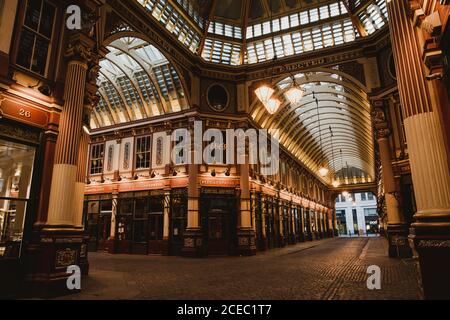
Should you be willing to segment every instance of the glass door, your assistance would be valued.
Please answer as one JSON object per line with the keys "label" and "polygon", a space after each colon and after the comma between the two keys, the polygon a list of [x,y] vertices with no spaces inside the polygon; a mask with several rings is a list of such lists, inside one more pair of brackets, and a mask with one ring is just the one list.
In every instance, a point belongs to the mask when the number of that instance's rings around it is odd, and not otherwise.
{"label": "glass door", "polygon": [[35,147],[16,143],[0,139],[0,259],[19,258],[21,253],[24,226],[26,214],[30,198],[30,192],[36,151]]}

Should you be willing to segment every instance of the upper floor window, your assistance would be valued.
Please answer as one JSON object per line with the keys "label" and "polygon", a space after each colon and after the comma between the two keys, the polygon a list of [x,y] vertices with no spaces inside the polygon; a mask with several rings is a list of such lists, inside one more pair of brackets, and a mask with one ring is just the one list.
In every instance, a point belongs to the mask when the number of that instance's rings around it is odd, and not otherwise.
{"label": "upper floor window", "polygon": [[44,76],[46,75],[49,57],[51,39],[53,34],[55,20],[56,8],[50,2],[43,0],[27,0],[26,4],[23,24],[20,38],[16,63],[21,66],[29,70]]}
{"label": "upper floor window", "polygon": [[367,200],[366,193],[361,193],[361,201],[366,201]]}
{"label": "upper floor window", "polygon": [[150,168],[150,163],[151,159],[150,155],[151,145],[150,141],[150,136],[144,136],[146,137],[141,137],[137,138],[136,143],[136,169],[139,169]]}
{"label": "upper floor window", "polygon": [[372,201],[373,199],[374,201],[374,197],[373,193],[369,192],[368,195],[368,200]]}
{"label": "upper floor window", "polygon": [[94,145],[91,147],[90,164],[90,174],[100,174],[103,172],[104,152],[104,144],[96,144],[98,145]]}

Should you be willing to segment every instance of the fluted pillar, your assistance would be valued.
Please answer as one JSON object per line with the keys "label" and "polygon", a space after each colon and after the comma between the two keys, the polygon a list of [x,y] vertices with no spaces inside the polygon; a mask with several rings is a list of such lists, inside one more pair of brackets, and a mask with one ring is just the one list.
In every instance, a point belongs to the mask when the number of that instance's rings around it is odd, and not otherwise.
{"label": "fluted pillar", "polygon": [[[199,189],[198,178],[199,164],[190,163],[188,167],[189,180],[188,185],[188,208],[187,227],[184,236],[184,245],[182,251],[182,255],[189,257],[200,257],[205,255],[205,249],[203,243],[203,233],[200,224],[199,199]],[[194,159],[194,152],[192,150],[191,159]]]}
{"label": "fluted pillar", "polygon": [[[79,33],[68,36],[65,55],[66,63],[66,75],[64,91],[64,101],[59,124],[59,131],[54,151],[54,157],[48,208],[47,214],[40,212],[39,217],[40,221],[36,226],[36,234],[33,238],[33,244],[29,250],[27,260],[26,281],[33,294],[46,296],[57,292],[62,293],[67,291],[66,278],[66,270],[69,265],[76,265],[80,267],[82,274],[87,274],[89,269],[87,257],[87,245],[81,222],[82,218],[83,204],[79,196],[84,185],[78,184],[83,168],[77,168],[80,161],[80,153],[84,153],[83,158],[86,162],[86,143],[82,144],[83,132],[83,113],[86,83],[89,65],[94,55],[91,49],[94,45],[94,41],[87,35]],[[53,150],[49,149],[48,159],[52,158]],[[40,210],[46,208],[42,206]]]}
{"label": "fluted pillar", "polygon": [[385,200],[388,219],[387,232],[389,244],[389,256],[403,258],[412,256],[408,241],[408,227],[405,221],[404,213],[401,211],[397,197],[400,193],[395,182],[391,156],[391,149],[389,139],[391,133],[385,113],[383,101],[375,101],[373,115],[376,138],[379,148],[379,152],[382,169],[382,179],[385,195]]}
{"label": "fluted pillar", "polygon": [[75,191],[73,197],[74,202],[73,207],[75,212],[74,219],[74,226],[79,227],[83,227],[83,216],[84,198],[84,194],[86,183],[87,166],[88,158],[88,149],[90,140],[90,136],[86,132],[82,131],[81,138],[79,146],[78,159],[78,165],[76,177],[75,187]]}
{"label": "fluted pillar", "polygon": [[88,63],[91,57],[91,53],[88,41],[89,39],[77,38],[70,44],[66,55],[69,60],[66,75],[64,98],[65,102],[61,116],[60,126],[60,130],[56,145],[53,173],[50,196],[47,225],[58,226],[77,226],[77,215],[74,206],[74,194],[76,194],[77,169],[82,133],[83,113],[86,79],[88,67]]}
{"label": "fluted pillar", "polygon": [[387,2],[390,19],[390,28],[397,73],[399,91],[404,115],[404,122],[417,207],[417,211],[410,235],[420,267],[425,298],[450,298],[450,175],[448,165],[448,156],[439,115],[439,109],[447,106],[440,106],[434,89],[430,82],[426,80],[425,67],[422,61],[418,30],[412,23],[412,19],[408,14],[408,0],[392,0]]}
{"label": "fluted pillar", "polygon": [[238,240],[238,254],[247,256],[256,254],[255,232],[252,227],[252,218],[250,192],[250,182],[249,161],[249,157],[247,152],[245,158],[245,163],[239,165],[240,179],[240,212],[239,210],[240,218],[240,223],[237,234]]}

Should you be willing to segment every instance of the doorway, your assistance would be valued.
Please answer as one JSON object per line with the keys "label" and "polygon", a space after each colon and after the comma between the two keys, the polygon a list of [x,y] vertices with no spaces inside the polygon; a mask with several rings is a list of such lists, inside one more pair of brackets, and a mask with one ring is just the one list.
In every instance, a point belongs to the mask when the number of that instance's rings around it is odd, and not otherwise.
{"label": "doorway", "polygon": [[231,255],[234,253],[237,243],[237,237],[236,233],[237,229],[237,203],[233,191],[233,195],[213,194],[202,194],[201,200],[202,206],[201,210],[202,214],[202,225],[204,232],[205,243],[208,255]]}

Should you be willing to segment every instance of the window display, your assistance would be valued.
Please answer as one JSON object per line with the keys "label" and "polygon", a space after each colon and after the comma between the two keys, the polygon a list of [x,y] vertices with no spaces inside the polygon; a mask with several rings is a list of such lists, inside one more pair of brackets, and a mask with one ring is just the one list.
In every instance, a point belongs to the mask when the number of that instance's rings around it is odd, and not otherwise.
{"label": "window display", "polygon": [[0,259],[5,258],[18,258],[20,255],[25,217],[28,204],[30,197],[30,192],[35,154],[35,148],[28,146],[7,141],[0,139]]}

